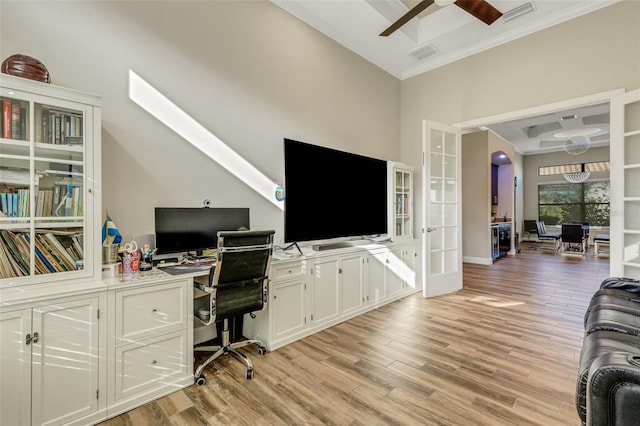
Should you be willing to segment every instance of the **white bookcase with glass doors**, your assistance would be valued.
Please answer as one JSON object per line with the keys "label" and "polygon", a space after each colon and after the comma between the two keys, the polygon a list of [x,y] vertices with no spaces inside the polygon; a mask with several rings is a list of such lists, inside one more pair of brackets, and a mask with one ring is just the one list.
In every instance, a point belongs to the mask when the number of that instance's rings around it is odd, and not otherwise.
{"label": "white bookcase with glass doors", "polygon": [[100,226],[101,203],[100,190],[100,129],[101,111],[98,97],[53,85],[2,74],[0,81],[0,287],[47,283],[79,278],[100,278],[101,271]]}
{"label": "white bookcase with glass doors", "polygon": [[388,219],[388,233],[392,240],[413,238],[413,169],[406,165],[394,162],[388,162],[388,189],[389,195],[388,204],[389,208]]}

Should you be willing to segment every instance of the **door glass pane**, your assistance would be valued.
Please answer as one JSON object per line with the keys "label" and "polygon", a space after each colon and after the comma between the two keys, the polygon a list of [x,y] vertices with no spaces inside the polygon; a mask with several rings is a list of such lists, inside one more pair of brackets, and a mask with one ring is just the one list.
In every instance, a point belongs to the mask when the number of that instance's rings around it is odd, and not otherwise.
{"label": "door glass pane", "polygon": [[457,154],[456,149],[456,141],[455,134],[451,133],[445,133],[445,154],[454,156]]}
{"label": "door glass pane", "polygon": [[457,272],[458,268],[458,254],[457,250],[450,250],[444,252],[444,272],[446,273]]}
{"label": "door glass pane", "polygon": [[635,135],[629,136],[624,139],[625,159],[624,158],[625,165],[634,164],[640,164],[640,133]]}
{"label": "door glass pane", "polygon": [[443,145],[443,134],[441,131],[432,129],[431,132],[431,141],[430,152],[433,153],[442,153],[444,152]]}
{"label": "door glass pane", "polygon": [[625,110],[625,115],[624,119],[625,127],[625,133],[637,130],[640,130],[640,102],[633,102],[626,105]]}
{"label": "door glass pane", "polygon": [[624,204],[624,215],[625,219],[624,224],[624,230],[640,231],[640,201],[626,201]]}
{"label": "door glass pane", "polygon": [[444,246],[443,248],[447,250],[456,249],[457,247],[457,228],[453,227],[448,227],[450,228],[443,228],[444,230]]}
{"label": "door glass pane", "polygon": [[431,261],[430,270],[432,275],[437,274],[441,274],[443,271],[443,252],[441,251],[436,251],[430,253]]}
{"label": "door glass pane", "polygon": [[443,221],[442,216],[442,204],[436,203],[432,203],[431,206],[429,219],[428,217],[429,226],[441,226]]}
{"label": "door glass pane", "polygon": [[445,157],[444,160],[444,177],[451,179],[455,179],[457,177],[456,174],[456,159],[453,157]]}
{"label": "door glass pane", "polygon": [[432,178],[430,182],[430,200],[435,202],[439,202],[443,201],[442,198],[443,191],[442,190],[442,180]]}
{"label": "door glass pane", "polygon": [[444,248],[443,243],[443,236],[442,232],[443,228],[437,228],[430,233],[431,241],[431,250],[441,250]]}
{"label": "door glass pane", "polygon": [[455,180],[448,179],[444,181],[444,201],[449,202],[455,202],[457,193],[456,192],[457,185]]}
{"label": "door glass pane", "polygon": [[455,226],[457,223],[457,219],[456,215],[457,209],[457,205],[455,204],[444,204],[444,213],[443,224],[447,226]]}
{"label": "door glass pane", "polygon": [[624,238],[624,249],[623,262],[630,263],[640,264],[640,235],[632,234],[626,234]]}
{"label": "door glass pane", "polygon": [[[632,168],[630,169],[625,169],[624,178],[626,183],[624,190],[625,194],[623,195],[626,197],[640,197],[640,184],[637,184],[640,180],[640,168]],[[636,184],[632,184],[634,181]]]}
{"label": "door glass pane", "polygon": [[443,177],[443,156],[439,154],[431,154],[431,164],[430,176],[432,177],[436,177],[440,178]]}

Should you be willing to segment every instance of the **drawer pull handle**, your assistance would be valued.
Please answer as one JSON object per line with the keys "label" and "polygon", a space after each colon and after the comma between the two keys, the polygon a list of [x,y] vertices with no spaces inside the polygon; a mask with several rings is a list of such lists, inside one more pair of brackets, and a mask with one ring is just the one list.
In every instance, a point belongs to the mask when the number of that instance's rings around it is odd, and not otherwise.
{"label": "drawer pull handle", "polygon": [[157,312],[157,309],[155,308],[153,309],[152,310],[153,313]]}
{"label": "drawer pull handle", "polygon": [[153,365],[157,364],[157,360],[153,360],[152,363]]}

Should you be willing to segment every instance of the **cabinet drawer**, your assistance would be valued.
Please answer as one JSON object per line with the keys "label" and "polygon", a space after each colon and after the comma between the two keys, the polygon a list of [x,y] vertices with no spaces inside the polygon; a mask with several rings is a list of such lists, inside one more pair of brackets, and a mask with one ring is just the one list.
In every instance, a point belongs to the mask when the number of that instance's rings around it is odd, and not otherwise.
{"label": "cabinet drawer", "polygon": [[188,374],[187,357],[187,331],[183,330],[165,335],[155,339],[150,339],[136,344],[124,346],[116,351],[116,361],[115,394],[116,400],[132,396],[141,392],[146,393],[157,387],[161,387],[181,376]]}
{"label": "cabinet drawer", "polygon": [[272,266],[270,276],[271,280],[285,279],[291,277],[295,277],[305,275],[305,271],[304,264],[301,262],[298,263],[292,263],[284,265],[280,265]]}
{"label": "cabinet drawer", "polygon": [[116,293],[116,328],[115,332],[116,344],[121,344],[167,331],[186,328],[188,319],[187,306],[187,281],[180,281],[160,285],[124,290]]}

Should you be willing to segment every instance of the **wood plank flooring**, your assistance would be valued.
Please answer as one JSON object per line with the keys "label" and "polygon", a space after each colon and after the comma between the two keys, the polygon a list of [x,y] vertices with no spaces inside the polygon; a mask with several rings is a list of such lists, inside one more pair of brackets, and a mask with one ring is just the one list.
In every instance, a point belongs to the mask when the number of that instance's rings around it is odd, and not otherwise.
{"label": "wood plank flooring", "polygon": [[536,243],[521,243],[521,254],[501,258],[491,266],[464,264],[464,289],[456,293],[425,299],[418,293],[259,357],[256,347],[244,350],[254,362],[255,376],[253,380],[244,379],[244,365],[228,356],[205,369],[206,385],[199,387],[194,385],[107,421],[103,425],[424,425],[580,425],[574,401],[579,357],[583,334],[583,315],[592,294],[609,274],[609,259],[594,257],[592,247],[585,258],[574,258],[536,249]]}

